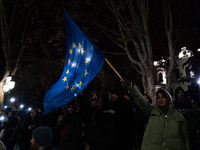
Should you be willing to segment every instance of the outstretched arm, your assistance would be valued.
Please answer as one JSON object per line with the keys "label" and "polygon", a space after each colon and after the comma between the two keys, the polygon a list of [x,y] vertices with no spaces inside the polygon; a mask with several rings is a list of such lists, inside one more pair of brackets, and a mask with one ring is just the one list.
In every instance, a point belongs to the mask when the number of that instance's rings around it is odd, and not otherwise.
{"label": "outstretched arm", "polygon": [[139,107],[148,118],[153,108],[146,100],[142,94],[138,89],[136,86],[131,83],[128,89],[130,93],[137,102],[137,103]]}

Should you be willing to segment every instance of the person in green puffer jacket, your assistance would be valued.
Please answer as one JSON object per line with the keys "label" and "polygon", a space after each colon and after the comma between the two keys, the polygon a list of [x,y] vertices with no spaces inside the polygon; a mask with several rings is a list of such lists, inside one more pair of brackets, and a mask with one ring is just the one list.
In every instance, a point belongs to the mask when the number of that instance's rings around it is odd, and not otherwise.
{"label": "person in green puffer jacket", "polygon": [[157,104],[153,106],[148,103],[135,85],[133,87],[132,82],[129,87],[129,91],[130,93],[134,98],[137,102],[138,105],[143,112],[148,118],[148,124],[145,131],[141,148],[141,150],[190,150],[189,135],[185,118],[184,119],[183,115],[173,108],[172,100],[171,96],[166,90],[161,88],[157,90],[156,95],[156,102]]}

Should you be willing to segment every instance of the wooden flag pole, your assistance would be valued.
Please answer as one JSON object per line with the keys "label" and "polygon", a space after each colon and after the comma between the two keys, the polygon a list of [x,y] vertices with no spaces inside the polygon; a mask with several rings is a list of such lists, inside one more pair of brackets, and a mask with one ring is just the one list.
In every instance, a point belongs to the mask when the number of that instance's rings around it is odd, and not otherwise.
{"label": "wooden flag pole", "polygon": [[120,79],[120,80],[124,82],[123,78],[121,76],[110,63],[105,57],[105,60],[107,63],[113,70],[118,76]]}

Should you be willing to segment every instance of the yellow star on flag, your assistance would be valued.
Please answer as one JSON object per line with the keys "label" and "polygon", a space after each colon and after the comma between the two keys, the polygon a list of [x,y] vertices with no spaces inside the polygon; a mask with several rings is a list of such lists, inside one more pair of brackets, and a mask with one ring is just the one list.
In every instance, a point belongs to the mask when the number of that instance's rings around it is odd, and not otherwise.
{"label": "yellow star on flag", "polygon": [[85,78],[88,73],[86,69],[85,72],[84,77],[85,75]]}
{"label": "yellow star on flag", "polygon": [[68,63],[70,64],[71,60],[72,59],[68,59]]}
{"label": "yellow star on flag", "polygon": [[70,88],[69,87],[67,83],[67,86],[65,86],[66,89]]}
{"label": "yellow star on flag", "polygon": [[72,90],[70,91],[74,90],[74,86],[72,86],[70,90]]}
{"label": "yellow star on flag", "polygon": [[81,86],[82,85],[82,81],[80,81],[78,85]]}
{"label": "yellow star on flag", "polygon": [[66,72],[67,75],[69,72],[69,68]]}
{"label": "yellow star on flag", "polygon": [[79,48],[81,48],[81,44],[79,43],[78,42]]}
{"label": "yellow star on flag", "polygon": [[69,52],[69,54],[72,54],[72,49],[70,49]]}
{"label": "yellow star on flag", "polygon": [[66,80],[67,82],[67,76],[66,76],[62,79],[64,83]]}
{"label": "yellow star on flag", "polygon": [[84,51],[82,47],[81,50],[82,56],[85,51]]}
{"label": "yellow star on flag", "polygon": [[76,50],[76,45],[74,41],[73,45],[73,49],[74,47]]}
{"label": "yellow star on flag", "polygon": [[87,58],[85,58],[85,62],[83,63],[86,63],[86,66],[88,62]]}

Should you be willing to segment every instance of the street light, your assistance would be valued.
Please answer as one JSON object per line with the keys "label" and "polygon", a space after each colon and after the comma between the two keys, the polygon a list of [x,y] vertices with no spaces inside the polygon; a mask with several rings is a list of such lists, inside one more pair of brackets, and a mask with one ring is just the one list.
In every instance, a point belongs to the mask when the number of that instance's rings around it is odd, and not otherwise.
{"label": "street light", "polygon": [[6,79],[6,81],[4,85],[3,86],[3,91],[6,93],[13,89],[15,86],[15,82],[14,81],[10,81],[12,80],[12,76],[7,76]]}

